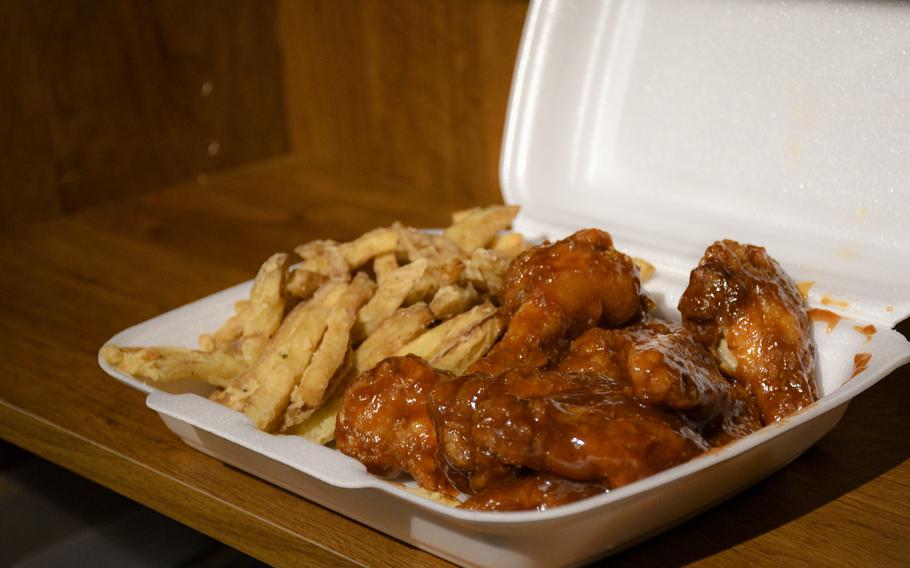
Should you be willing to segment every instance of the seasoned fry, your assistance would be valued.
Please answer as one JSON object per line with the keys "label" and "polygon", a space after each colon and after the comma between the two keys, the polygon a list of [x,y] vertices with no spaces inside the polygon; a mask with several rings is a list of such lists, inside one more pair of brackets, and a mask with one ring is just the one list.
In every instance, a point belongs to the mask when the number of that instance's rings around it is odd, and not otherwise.
{"label": "seasoned fry", "polygon": [[344,389],[339,389],[328,398],[324,404],[317,409],[301,423],[291,426],[281,433],[288,435],[297,435],[321,445],[329,443],[333,440],[337,414],[343,402]]}
{"label": "seasoned fry", "polygon": [[418,259],[395,270],[386,276],[374,295],[363,307],[359,312],[353,330],[353,340],[356,345],[377,329],[382,322],[401,306],[415,284],[423,275],[427,267],[427,259]]}
{"label": "seasoned fry", "polygon": [[509,265],[510,261],[492,250],[486,249],[478,249],[473,251],[470,257],[465,263],[464,278],[475,286],[478,290],[498,294],[502,285],[502,280]]}
{"label": "seasoned fry", "polygon": [[501,233],[495,237],[491,249],[511,260],[517,256],[526,249],[528,245],[520,233],[513,232]]}
{"label": "seasoned fry", "polygon": [[381,286],[385,278],[396,269],[399,267],[395,252],[380,254],[374,258],[373,265],[373,269],[376,279],[377,284]]}
{"label": "seasoned fry", "polygon": [[[327,315],[325,332],[319,345],[290,395],[290,402],[281,421],[281,428],[286,429],[305,420],[323,401],[331,379],[344,362],[351,343],[351,332],[358,311],[375,291],[375,283],[364,273],[358,273]],[[271,419],[265,423],[271,427]]]}
{"label": "seasoned fry", "polygon": [[168,382],[189,379],[204,381],[219,387],[227,386],[247,369],[248,365],[240,356],[222,351],[203,352],[177,347],[160,347],[130,348],[108,345],[103,348],[101,353],[107,363],[121,371],[134,377],[155,382]]}
{"label": "seasoned fry", "polygon": [[219,349],[225,350],[242,335],[245,320],[249,311],[250,300],[241,300],[234,303],[234,309],[235,313],[217,330],[211,334],[202,334],[198,339],[199,346],[202,351],[209,352]]}
{"label": "seasoned fry", "polygon": [[518,206],[491,206],[481,209],[473,210],[462,216],[445,231],[445,235],[457,244],[465,252],[469,253],[490,243],[499,232],[508,228],[519,211]]}
{"label": "seasoned fry", "polygon": [[410,304],[419,301],[430,300],[440,288],[459,282],[465,270],[465,262],[460,258],[451,258],[443,262],[431,262],[422,276],[412,287],[405,300],[405,304]]}
{"label": "seasoned fry", "polygon": [[455,373],[460,375],[475,361],[481,358],[499,338],[504,328],[501,318],[491,315],[467,331],[444,352],[438,354],[430,360],[431,365],[437,368]]}
{"label": "seasoned fry", "polygon": [[346,262],[336,242],[329,240],[318,240],[296,247],[295,252],[304,260],[298,268],[320,274],[331,280],[347,282],[351,276]]}
{"label": "seasoned fry", "polygon": [[288,314],[261,356],[250,369],[223,391],[215,392],[210,398],[237,410],[241,410],[251,418],[257,427],[264,429],[272,423],[288,403],[291,391],[307,365],[325,330],[326,324],[325,319],[326,313],[346,289],[346,284],[338,282],[329,282],[321,287],[310,301],[299,304]]}
{"label": "seasoned fry", "polygon": [[425,257],[433,263],[443,264],[462,255],[462,251],[457,244],[450,239],[442,235],[424,232],[396,223],[391,226],[396,232],[399,241],[398,250],[399,255],[410,261]]}
{"label": "seasoned fry", "polygon": [[451,348],[463,334],[488,317],[495,313],[496,309],[491,303],[485,302],[428,330],[397,351],[396,355],[402,356],[409,354],[413,354],[429,360]]}
{"label": "seasoned fry", "polygon": [[429,305],[431,311],[437,319],[444,320],[454,316],[465,311],[478,302],[479,298],[476,289],[469,282],[466,286],[448,285],[442,287],[437,291]]}
{"label": "seasoned fry", "polygon": [[434,318],[432,313],[425,303],[418,303],[406,308],[400,308],[383,322],[376,331],[364,340],[354,352],[354,364],[353,373],[356,375],[371,368],[384,358],[394,355],[397,351],[424,331]]}
{"label": "seasoned fry", "polygon": [[656,270],[654,265],[643,259],[635,257],[633,257],[633,261],[639,271],[640,282],[644,283],[652,278]]}
{"label": "seasoned fry", "polygon": [[350,367],[338,372],[331,382],[338,387],[317,410],[301,423],[288,428],[282,433],[299,435],[320,444],[329,443],[334,437],[335,417],[341,404],[344,388],[349,380],[372,368],[382,360],[392,355],[406,343],[418,335],[434,320],[426,304],[419,303],[405,308],[401,308],[383,322],[377,330],[371,335],[354,351]]}
{"label": "seasoned fry", "polygon": [[286,292],[290,295],[300,300],[308,300],[315,292],[326,280],[326,276],[317,272],[312,271],[301,268],[297,268],[291,272],[285,287]]}
{"label": "seasoned fry", "polygon": [[371,259],[379,255],[394,252],[398,246],[398,234],[394,229],[386,227],[372,230],[352,241],[338,246],[339,250],[350,269],[357,269]]}
{"label": "seasoned fry", "polygon": [[260,268],[252,287],[248,312],[243,322],[240,347],[240,352],[246,363],[252,363],[262,352],[269,338],[276,332],[284,315],[286,300],[284,292],[290,256],[284,253],[275,253]]}

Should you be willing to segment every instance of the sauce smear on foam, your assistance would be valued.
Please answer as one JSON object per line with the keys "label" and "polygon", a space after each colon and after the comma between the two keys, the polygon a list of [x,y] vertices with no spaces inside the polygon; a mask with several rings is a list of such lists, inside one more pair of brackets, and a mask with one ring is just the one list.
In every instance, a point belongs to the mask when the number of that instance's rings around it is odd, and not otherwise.
{"label": "sauce smear on foam", "polygon": [[804,300],[808,300],[809,294],[809,290],[814,286],[815,282],[813,281],[804,281],[796,283],[796,286],[800,294]]}
{"label": "sauce smear on foam", "polygon": [[871,341],[873,336],[877,331],[875,326],[870,324],[865,326],[854,326],[853,329],[861,334],[865,335],[867,343]]}
{"label": "sauce smear on foam", "polygon": [[809,318],[813,321],[826,322],[826,333],[831,333],[842,318],[838,315],[831,311],[817,308],[813,308],[808,311]]}
{"label": "sauce smear on foam", "polygon": [[854,356],[854,368],[852,376],[851,374],[851,379],[855,377],[861,373],[867,368],[872,356],[871,353],[859,353]]}

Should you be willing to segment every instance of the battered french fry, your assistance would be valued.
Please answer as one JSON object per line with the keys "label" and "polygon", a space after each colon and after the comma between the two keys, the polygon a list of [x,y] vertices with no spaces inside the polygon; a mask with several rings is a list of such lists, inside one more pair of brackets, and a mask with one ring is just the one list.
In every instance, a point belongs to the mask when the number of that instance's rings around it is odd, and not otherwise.
{"label": "battered french fry", "polygon": [[211,334],[202,334],[198,339],[199,346],[202,351],[209,352],[218,349],[224,350],[242,335],[244,323],[249,312],[250,300],[239,300],[234,305],[235,313],[217,330]]}
{"label": "battered french fry", "polygon": [[398,246],[398,233],[393,229],[388,227],[373,229],[352,241],[339,246],[339,250],[351,270],[358,268],[378,255],[394,252]]}
{"label": "battered french fry", "polygon": [[493,294],[498,294],[502,285],[502,280],[509,266],[510,261],[494,251],[487,249],[477,249],[471,253],[470,257],[465,263],[464,278],[475,286],[479,291],[487,291]]}
{"label": "battered french fry", "polygon": [[479,212],[483,209],[480,207],[473,207],[469,208],[460,210],[453,212],[451,216],[452,224],[458,224],[465,220],[469,216]]}
{"label": "battered french fry", "polygon": [[438,354],[429,361],[432,366],[460,375],[474,362],[482,357],[499,338],[504,328],[504,322],[498,317],[491,315],[466,332],[446,351]]}
{"label": "battered french fry", "polygon": [[500,234],[495,237],[491,249],[511,260],[517,256],[527,248],[527,244],[523,237],[520,233],[510,232]]}
{"label": "battered french fry", "polygon": [[270,341],[265,351],[250,369],[224,390],[214,393],[210,398],[237,410],[241,410],[251,418],[257,427],[264,429],[272,423],[288,403],[291,391],[308,364],[325,331],[327,312],[338,299],[347,287],[345,283],[330,281],[319,289],[310,301],[298,304],[285,318],[279,329]]}
{"label": "battered french fry", "polygon": [[300,300],[308,300],[315,292],[325,281],[327,277],[319,273],[301,268],[297,268],[291,272],[285,287],[288,294],[295,297]]}
{"label": "battered french fry", "polygon": [[155,382],[168,382],[189,379],[203,381],[219,387],[225,387],[247,370],[248,365],[240,356],[222,351],[202,352],[179,347],[156,347],[136,348],[118,347],[114,345],[108,345],[103,348],[101,353],[107,363],[121,371],[134,377]]}
{"label": "battered french fry", "polygon": [[423,331],[434,318],[425,304],[419,303],[405,308],[401,308],[383,322],[377,330],[371,335],[354,351],[350,367],[338,372],[331,382],[337,385],[337,389],[316,411],[300,424],[290,427],[282,433],[299,435],[319,444],[325,444],[334,439],[335,417],[342,402],[344,389],[349,381],[363,372],[372,368],[382,360],[392,355],[406,343]]}
{"label": "battered french fry", "polygon": [[422,332],[434,319],[433,315],[425,303],[418,303],[406,308],[400,308],[383,322],[378,329],[363,341],[354,352],[354,363],[353,374],[357,375],[370,369],[383,359],[393,355]]}
{"label": "battered french fry", "polygon": [[410,304],[419,301],[430,300],[439,289],[445,286],[459,282],[465,270],[465,261],[460,258],[454,257],[441,262],[431,262],[420,279],[416,281],[405,299],[405,304]]}
{"label": "battered french fry", "polygon": [[411,262],[419,258],[426,258],[433,263],[441,264],[461,256],[462,252],[458,245],[450,239],[442,235],[424,232],[396,223],[391,226],[398,236],[398,253]]}
{"label": "battered french fry", "polygon": [[472,284],[468,283],[465,287],[449,284],[438,289],[429,305],[431,311],[437,319],[444,320],[454,316],[465,311],[478,302],[478,294]]}
{"label": "battered french fry", "polygon": [[340,389],[328,398],[324,404],[317,409],[301,423],[291,426],[281,433],[288,435],[297,435],[321,445],[327,444],[333,440],[337,414],[343,402],[344,390]]}
{"label": "battered french fry", "polygon": [[377,284],[381,286],[385,278],[396,269],[399,267],[395,252],[391,252],[376,256],[373,261],[373,269],[376,279]]}
{"label": "battered french fry", "polygon": [[320,274],[331,280],[342,281],[346,282],[350,280],[351,275],[347,264],[336,242],[329,240],[319,240],[297,246],[294,251],[304,260],[298,268]]}
{"label": "battered french fry", "polygon": [[643,259],[635,257],[632,258],[633,262],[639,270],[639,275],[641,283],[644,283],[651,279],[656,270],[654,265]]}
{"label": "battered french fry", "polygon": [[354,343],[357,344],[377,329],[382,322],[401,306],[415,284],[423,275],[427,266],[427,259],[420,258],[395,270],[384,278],[382,284],[377,287],[376,292],[358,313],[352,334]]}
{"label": "battered french fry", "polygon": [[[358,273],[328,314],[326,321],[326,329],[318,348],[312,356],[306,368],[290,393],[290,398],[281,421],[281,430],[303,422],[323,402],[331,379],[342,365],[351,344],[351,332],[358,311],[375,291],[375,283],[364,273]],[[272,424],[272,418],[265,422],[267,430]]]}
{"label": "battered french fry", "polygon": [[428,330],[397,351],[396,355],[402,356],[409,354],[413,354],[429,360],[451,348],[461,335],[494,313],[497,309],[491,303],[485,302]]}
{"label": "battered french fry", "polygon": [[491,206],[481,209],[473,210],[462,216],[445,231],[445,235],[457,244],[465,252],[469,253],[492,242],[497,233],[508,228],[519,211],[519,206]]}
{"label": "battered french fry", "polygon": [[276,332],[283,318],[286,302],[284,291],[290,257],[284,253],[275,253],[260,268],[251,290],[249,308],[243,322],[240,347],[240,352],[244,360],[251,364],[261,354],[270,337]]}

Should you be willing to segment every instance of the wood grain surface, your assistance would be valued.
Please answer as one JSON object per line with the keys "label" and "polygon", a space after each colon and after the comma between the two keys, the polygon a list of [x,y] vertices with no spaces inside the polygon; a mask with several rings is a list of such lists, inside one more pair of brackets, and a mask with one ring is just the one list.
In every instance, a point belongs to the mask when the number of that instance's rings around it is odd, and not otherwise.
{"label": "wood grain surface", "polygon": [[0,226],[38,220],[277,155],[292,149],[306,165],[355,171],[402,182],[474,203],[497,200],[499,151],[510,82],[527,5],[527,0],[344,0],[237,0],[233,2],[157,0],[68,0],[32,2],[13,0],[0,4],[0,67],[6,80],[0,100]]}
{"label": "wood grain surface", "polygon": [[0,4],[0,66],[4,79],[0,99],[0,225],[48,218],[89,205],[167,185],[288,151],[288,143],[282,83],[281,52],[276,33],[276,0],[193,1],[161,0],[75,0],[37,1],[11,0]]}
{"label": "wood grain surface", "polygon": [[[395,219],[423,226],[444,224],[450,210],[466,204],[467,198],[438,195],[419,184],[350,172],[308,168],[305,160],[297,157],[275,159],[211,177],[206,183],[191,183],[90,208],[62,218],[20,227],[0,238],[0,405],[0,437],[100,483],[273,565],[441,566],[445,562],[185,447],[144,404],[144,396],[106,376],[97,365],[97,348],[116,331],[251,277],[264,257],[318,236],[345,239]],[[910,417],[905,407],[910,391],[910,367],[904,367],[856,398],[835,430],[793,463],[745,492],[672,530],[609,559],[606,564],[646,566],[815,566],[902,566],[910,555]]]}

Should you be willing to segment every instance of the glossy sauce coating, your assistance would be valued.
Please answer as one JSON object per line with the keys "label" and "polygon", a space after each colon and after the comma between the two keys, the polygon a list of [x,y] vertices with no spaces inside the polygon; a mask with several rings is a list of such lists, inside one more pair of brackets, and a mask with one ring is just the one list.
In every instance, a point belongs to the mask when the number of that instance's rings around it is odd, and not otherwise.
{"label": "glossy sauce coating", "polygon": [[609,492],[608,487],[599,483],[570,481],[550,474],[534,473],[508,483],[489,488],[468,498],[463,504],[463,508],[486,511],[504,511],[527,510],[532,503],[537,510],[546,510],[592,496]]}
{"label": "glossy sauce coating", "polygon": [[463,506],[480,510],[545,509],[607,491],[684,462],[710,449],[758,429],[764,420],[775,419],[814,399],[813,356],[806,313],[795,287],[763,250],[726,241],[709,248],[681,301],[685,325],[647,319],[648,298],[642,296],[636,270],[628,257],[614,250],[608,234],[588,229],[559,242],[533,248],[511,264],[503,285],[503,317],[509,321],[505,337],[463,377],[441,372],[417,357],[389,358],[351,383],[336,421],[337,448],[365,463],[371,472],[392,477],[408,471],[424,489],[471,495]]}
{"label": "glossy sauce coating", "polygon": [[560,241],[531,248],[515,259],[506,274],[502,289],[503,315],[511,320],[503,338],[485,357],[473,365],[468,371],[496,375],[516,367],[545,367],[565,341],[594,326],[615,327],[625,324],[641,316],[643,307],[638,271],[630,257],[615,250],[609,233],[589,228]]}
{"label": "glossy sauce coating", "polygon": [[678,304],[684,322],[717,359],[724,373],[751,387],[765,424],[775,421],[808,405],[816,399],[814,377],[815,355],[811,337],[810,323],[802,297],[793,282],[763,248],[727,240],[714,243],[706,251],[698,266],[691,272],[689,284]]}

